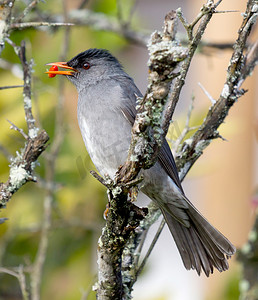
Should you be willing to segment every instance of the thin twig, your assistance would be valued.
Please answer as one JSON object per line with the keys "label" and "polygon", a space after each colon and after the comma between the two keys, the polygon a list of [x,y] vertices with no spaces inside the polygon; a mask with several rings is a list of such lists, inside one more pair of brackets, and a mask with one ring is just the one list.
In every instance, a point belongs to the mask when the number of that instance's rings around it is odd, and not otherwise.
{"label": "thin twig", "polygon": [[241,74],[241,78],[242,77],[238,84],[238,87],[239,89],[246,78],[246,77],[250,75],[251,72],[258,63],[258,41],[256,41],[250,48],[247,52],[246,56],[245,65]]}
{"label": "thin twig", "polygon": [[203,91],[210,101],[212,105],[215,104],[216,101],[209,93],[199,81],[198,84]]}
{"label": "thin twig", "polygon": [[0,267],[0,273],[4,273],[8,274],[17,278],[19,277],[18,273],[8,268],[2,267]]}
{"label": "thin twig", "polygon": [[207,26],[211,19],[214,11],[213,7],[206,11],[207,12],[201,16],[203,16],[198,28],[193,38],[189,36],[191,42],[189,45],[187,58],[183,62],[181,66],[180,72],[180,76],[177,77],[173,86],[173,89],[170,95],[167,108],[164,117],[162,128],[165,134],[168,130],[169,125],[173,114],[178,101],[181,90],[185,82],[185,79],[193,57]]}
{"label": "thin twig", "polygon": [[237,10],[229,10],[217,11],[217,10],[213,13],[218,14],[231,13],[235,13],[240,11]]}
{"label": "thin twig", "polygon": [[219,6],[219,4],[224,0],[218,0],[217,3],[214,4],[214,6],[215,8]]}
{"label": "thin twig", "polygon": [[50,194],[45,196],[44,200],[44,204],[43,219],[42,230],[41,234],[40,241],[36,257],[33,265],[33,269],[31,273],[31,299],[34,300],[40,300],[40,292],[42,273],[42,269],[46,258],[46,254],[48,246],[48,233],[51,226],[51,222],[52,204],[53,199]]}
{"label": "thin twig", "polygon": [[185,124],[184,128],[181,133],[176,140],[173,145],[173,147],[175,150],[175,152],[177,152],[179,148],[179,147],[185,138],[187,134],[191,131],[196,129],[200,126],[190,127],[190,121],[192,113],[194,107],[193,103],[194,104],[195,97],[193,96],[192,95],[190,106],[189,104],[187,115]]}
{"label": "thin twig", "polygon": [[50,22],[25,22],[23,23],[13,23],[10,25],[10,29],[12,30],[17,29],[22,29],[29,28],[34,27],[32,28],[39,27],[43,27],[41,26],[48,27],[57,27],[68,26],[72,26],[76,24],[72,23],[66,23],[62,22],[58,23]]}
{"label": "thin twig", "polygon": [[144,258],[136,272],[136,279],[142,271],[154,247],[155,246],[158,239],[163,229],[166,222],[165,221],[163,217],[162,220],[156,233],[148,250]]}
{"label": "thin twig", "polygon": [[141,240],[138,246],[135,260],[135,266],[138,266],[139,264],[140,255],[141,253],[146,240],[147,235],[149,230],[149,228],[145,229],[147,230],[144,230],[143,234],[141,236]]}
{"label": "thin twig", "polygon": [[10,129],[12,129],[19,132],[24,138],[26,140],[30,139],[29,138],[27,134],[24,134],[26,133],[22,130],[24,129],[19,128],[13,123],[9,120],[6,120],[11,124]]}
{"label": "thin twig", "polygon": [[12,195],[16,192],[25,184],[29,181],[34,181],[37,179],[33,176],[33,172],[37,164],[35,163],[41,154],[47,147],[47,143],[49,138],[46,132],[43,129],[35,138],[26,140],[25,147],[19,151],[21,152],[16,151],[16,155],[11,162],[10,167],[9,176],[8,180],[4,183],[0,183],[0,207],[2,208],[6,206],[7,202],[11,199]]}
{"label": "thin twig", "polygon": [[32,2],[27,5],[21,15],[14,20],[17,22],[17,23],[22,21],[22,18],[23,20],[25,16],[27,16],[30,11],[36,7],[36,5],[41,1],[39,0],[33,0]]}
{"label": "thin twig", "polygon": [[29,300],[29,294],[27,290],[26,282],[26,278],[24,272],[24,267],[21,265],[20,264],[18,271],[18,278],[22,293],[23,299],[24,300]]}
{"label": "thin twig", "polygon": [[92,170],[91,172],[90,170],[90,174],[96,179],[103,185],[107,188],[111,187],[107,184],[107,180],[103,178],[96,172]]}
{"label": "thin twig", "polygon": [[24,89],[23,90],[23,100],[25,115],[25,119],[27,124],[28,130],[28,136],[31,138],[35,138],[37,135],[39,130],[35,125],[35,121],[34,117],[32,113],[32,109],[31,90],[31,77],[33,62],[32,60],[28,62],[26,58],[26,48],[24,40],[23,42],[22,40],[21,45],[18,49],[18,55],[20,59],[22,65],[23,71]]}
{"label": "thin twig", "polygon": [[24,87],[24,85],[15,85],[11,86],[1,86],[0,89],[1,90],[7,89],[18,88]]}

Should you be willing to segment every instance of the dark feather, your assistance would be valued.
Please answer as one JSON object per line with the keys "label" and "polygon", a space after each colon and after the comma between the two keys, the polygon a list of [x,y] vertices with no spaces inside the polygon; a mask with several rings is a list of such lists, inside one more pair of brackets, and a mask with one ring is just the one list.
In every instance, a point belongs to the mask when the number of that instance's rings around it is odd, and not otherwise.
{"label": "dark feather", "polygon": [[[199,224],[204,222],[199,220],[204,218],[198,214],[198,218],[190,219],[191,224],[188,228],[184,226],[176,220],[168,213],[165,210],[161,209],[166,221],[173,236],[186,269],[195,269],[199,275],[202,269],[207,277],[213,273],[213,267],[215,267],[221,272],[228,269],[228,265],[227,258],[235,253],[235,248],[223,235],[205,220],[208,224],[208,231],[206,226],[199,226]],[[192,205],[189,215],[192,215],[192,211],[196,209]],[[227,244],[227,252],[225,252],[222,246]],[[216,233],[216,239],[212,237],[215,231]]]}

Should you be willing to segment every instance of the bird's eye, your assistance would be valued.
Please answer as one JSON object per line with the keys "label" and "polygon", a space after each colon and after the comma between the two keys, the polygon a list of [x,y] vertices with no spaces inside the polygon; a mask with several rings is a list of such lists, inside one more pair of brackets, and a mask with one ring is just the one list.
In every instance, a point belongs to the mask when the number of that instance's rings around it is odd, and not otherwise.
{"label": "bird's eye", "polygon": [[86,62],[87,63],[84,63],[83,67],[86,71],[87,70],[90,68],[90,64]]}

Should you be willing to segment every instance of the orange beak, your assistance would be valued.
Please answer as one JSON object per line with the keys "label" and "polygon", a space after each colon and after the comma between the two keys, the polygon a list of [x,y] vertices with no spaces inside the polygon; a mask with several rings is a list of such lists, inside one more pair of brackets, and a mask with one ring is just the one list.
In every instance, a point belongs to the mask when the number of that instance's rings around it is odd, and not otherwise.
{"label": "orange beak", "polygon": [[49,63],[45,65],[49,65],[58,67],[70,70],[71,71],[60,70],[62,71],[56,70],[50,70],[44,73],[47,73],[45,74],[62,75],[72,75],[76,72],[78,72],[77,70],[69,66],[68,66],[66,62],[56,62],[54,63]]}

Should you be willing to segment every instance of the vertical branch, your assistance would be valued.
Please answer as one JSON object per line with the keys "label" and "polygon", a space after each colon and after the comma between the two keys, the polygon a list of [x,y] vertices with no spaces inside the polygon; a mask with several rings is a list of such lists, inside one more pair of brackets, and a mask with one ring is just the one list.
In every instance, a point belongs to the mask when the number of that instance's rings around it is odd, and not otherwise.
{"label": "vertical branch", "polygon": [[35,120],[32,114],[32,110],[31,91],[31,80],[32,60],[29,63],[26,58],[25,47],[25,41],[22,41],[18,53],[22,65],[23,71],[23,78],[24,82],[23,93],[24,108],[25,114],[25,119],[27,124],[29,137],[32,138],[36,137],[39,129],[35,126]]}
{"label": "vertical branch", "polygon": [[[180,75],[176,79],[171,93],[169,97],[168,106],[164,116],[162,127],[163,131],[167,133],[170,122],[167,121],[171,119],[173,114],[176,106],[178,102],[180,93],[185,82],[186,76],[191,63],[192,59],[199,44],[209,22],[212,16],[215,11],[215,7],[213,6],[208,9],[208,7],[203,11],[202,18],[200,24],[197,29],[196,33],[189,42],[188,50],[188,54],[186,58],[183,62],[180,71]],[[188,25],[188,29],[192,32],[194,26],[197,22],[193,21],[192,25]],[[177,9],[177,15],[182,15],[181,11]],[[196,18],[199,20],[199,17]]]}
{"label": "vertical branch", "polygon": [[48,246],[48,233],[51,226],[52,201],[53,200],[50,194],[48,192],[44,199],[43,221],[41,234],[40,241],[37,253],[31,274],[31,299],[34,300],[39,300],[40,298],[40,291],[42,276],[42,272],[46,257],[46,254]]}
{"label": "vertical branch", "polygon": [[110,205],[106,224],[102,231],[102,235],[99,239],[98,246],[98,257],[97,261],[98,265],[97,299],[102,300],[115,300],[128,299],[129,296],[124,289],[122,277],[122,253],[131,233],[138,226],[140,221],[146,216],[147,211],[139,208],[127,201],[127,192],[120,193],[118,189],[117,192],[109,186],[110,190],[109,191],[110,197],[109,205]]}

